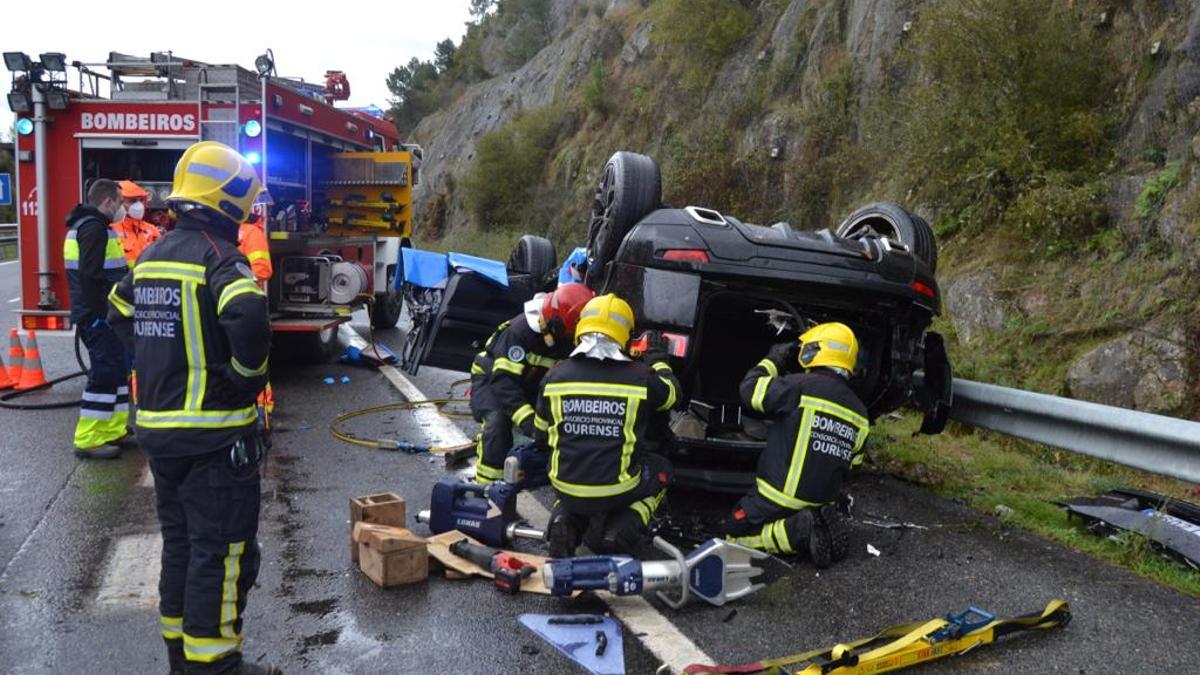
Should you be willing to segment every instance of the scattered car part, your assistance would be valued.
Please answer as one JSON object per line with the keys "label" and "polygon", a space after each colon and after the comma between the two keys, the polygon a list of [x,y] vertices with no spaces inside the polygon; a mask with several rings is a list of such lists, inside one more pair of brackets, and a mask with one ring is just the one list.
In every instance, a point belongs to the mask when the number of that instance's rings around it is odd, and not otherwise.
{"label": "scattered car part", "polygon": [[1146,537],[1175,558],[1194,568],[1200,569],[1200,507],[1188,502],[1172,500],[1164,495],[1136,490],[1113,490],[1094,498],[1080,497],[1063,505],[1068,513],[1081,519],[1087,528],[1098,535],[1107,536],[1119,531],[1132,532]]}

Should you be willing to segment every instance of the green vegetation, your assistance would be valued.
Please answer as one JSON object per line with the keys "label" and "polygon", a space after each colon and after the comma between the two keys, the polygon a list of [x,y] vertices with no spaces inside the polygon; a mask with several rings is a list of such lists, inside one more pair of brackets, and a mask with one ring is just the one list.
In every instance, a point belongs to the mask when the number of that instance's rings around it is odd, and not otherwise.
{"label": "green vegetation", "polygon": [[1139,219],[1148,220],[1154,217],[1158,212],[1165,200],[1167,193],[1179,183],[1181,168],[1180,163],[1171,163],[1149,179],[1138,196],[1135,205],[1134,213]]}
{"label": "green vegetation", "polygon": [[1142,537],[1130,537],[1119,542],[1099,537],[1066,518],[1065,512],[1055,504],[1075,497],[1095,495],[1119,487],[1138,487],[1182,499],[1187,493],[1188,485],[1075,454],[990,433],[968,433],[953,424],[941,437],[913,436],[920,423],[914,414],[901,419],[878,423],[868,443],[868,453],[875,468],[925,486],[946,497],[957,499],[984,513],[994,514],[999,505],[1013,510],[1003,520],[1097,558],[1129,568],[1137,574],[1194,595],[1200,595],[1200,574],[1155,552]]}
{"label": "green vegetation", "polygon": [[684,88],[694,91],[707,89],[720,65],[749,34],[753,27],[753,14],[741,3],[734,0],[661,0],[652,7],[652,16],[655,27],[654,40],[666,46],[668,57],[683,78]]}
{"label": "green vegetation", "polygon": [[605,93],[605,69],[603,63],[599,61],[593,66],[590,78],[584,92],[584,101],[587,108],[596,113],[603,115],[609,111]]}
{"label": "green vegetation", "polygon": [[524,226],[527,230],[540,223],[534,223],[532,204],[545,175],[548,161],[560,134],[573,122],[572,117],[557,107],[553,106],[522,114],[510,124],[483,136],[477,144],[475,161],[462,183],[467,206],[484,228]]}
{"label": "green vegetation", "polygon": [[917,86],[900,91],[888,101],[888,108],[898,111],[900,123],[891,130],[901,160],[890,165],[891,172],[914,199],[943,214],[956,214],[959,229],[1003,224],[1027,240],[1062,250],[1074,236],[1091,234],[1104,224],[1098,206],[1100,179],[1112,156],[1116,120],[1111,103],[1115,72],[1109,55],[1092,39],[1084,22],[1064,3],[1047,3],[1043,0],[939,0],[922,13],[914,46],[902,55],[909,66],[924,74]]}

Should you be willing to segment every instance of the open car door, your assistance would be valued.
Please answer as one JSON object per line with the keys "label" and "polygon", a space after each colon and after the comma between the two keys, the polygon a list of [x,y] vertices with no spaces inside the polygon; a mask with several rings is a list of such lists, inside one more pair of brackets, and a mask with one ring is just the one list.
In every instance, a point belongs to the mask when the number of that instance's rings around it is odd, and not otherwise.
{"label": "open car door", "polygon": [[[508,264],[453,253],[446,255],[411,250],[404,262],[406,303],[412,321],[403,352],[403,369],[415,375],[422,365],[458,371],[469,372],[472,360],[498,325],[522,312],[525,303],[539,292],[552,290],[555,261],[552,244],[544,239],[526,236],[522,239]],[[522,257],[522,251],[528,251],[527,239],[537,239],[549,247],[549,254],[532,261]],[[444,274],[438,279],[439,265]]]}

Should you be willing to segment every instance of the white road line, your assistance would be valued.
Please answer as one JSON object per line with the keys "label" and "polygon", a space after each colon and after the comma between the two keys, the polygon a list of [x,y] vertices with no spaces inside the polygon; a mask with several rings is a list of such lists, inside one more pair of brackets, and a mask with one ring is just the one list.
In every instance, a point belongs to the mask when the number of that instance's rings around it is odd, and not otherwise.
{"label": "white road line", "polygon": [[16,260],[8,261],[4,262],[0,262],[0,266],[5,266],[17,263],[21,261],[18,259]]}
{"label": "white road line", "polygon": [[159,565],[146,562],[160,560],[162,553],[162,541],[160,533],[126,535],[117,540],[110,555],[97,594],[96,601],[99,606],[115,609],[138,608],[152,608],[157,606],[158,598]]}
{"label": "white road line", "polygon": [[[689,664],[715,662],[642,596],[615,597],[605,594],[600,596],[633,634],[662,662],[670,666],[673,671],[680,671]],[[431,435],[427,442],[449,445],[465,444],[471,440],[450,420],[438,413],[436,406],[429,404],[412,409],[419,425]],[[408,401],[427,400],[427,396],[403,374],[392,366],[384,365],[379,370]],[[518,496],[518,511],[535,526],[544,528],[549,516],[548,510],[530,494],[521,492]]]}

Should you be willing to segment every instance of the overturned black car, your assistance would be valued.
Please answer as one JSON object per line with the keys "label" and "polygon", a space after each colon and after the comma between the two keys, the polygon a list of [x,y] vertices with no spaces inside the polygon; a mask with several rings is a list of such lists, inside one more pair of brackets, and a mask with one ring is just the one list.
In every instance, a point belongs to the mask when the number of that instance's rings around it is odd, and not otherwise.
{"label": "overturned black car", "polygon": [[[737,387],[743,374],[775,343],[794,338],[814,322],[839,321],[851,326],[860,340],[860,360],[851,384],[866,404],[872,419],[909,404],[925,413],[922,431],[936,434],[944,426],[951,395],[950,368],[941,336],[927,330],[941,306],[936,274],[937,255],[933,233],[926,222],[895,203],[875,203],[858,209],[835,230],[801,231],[784,222],[760,227],[703,207],[672,208],[661,205],[661,173],[652,158],[620,151],[608,161],[594,200],[588,237],[586,283],[599,293],[614,292],[629,301],[638,319],[638,331],[655,330],[674,336],[676,358],[671,361],[690,401],[686,411],[674,413],[665,449],[676,468],[677,483],[721,491],[743,491],[749,486],[766,431],[765,424],[740,404]],[[465,371],[480,342],[502,321],[511,318],[534,293],[554,287],[557,260],[551,243],[528,235],[519,242],[509,263],[509,288],[503,290],[471,273],[452,274],[444,288],[409,305],[415,324],[404,361],[410,370],[422,363]],[[925,371],[918,387],[913,378],[917,370]]]}

